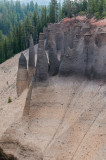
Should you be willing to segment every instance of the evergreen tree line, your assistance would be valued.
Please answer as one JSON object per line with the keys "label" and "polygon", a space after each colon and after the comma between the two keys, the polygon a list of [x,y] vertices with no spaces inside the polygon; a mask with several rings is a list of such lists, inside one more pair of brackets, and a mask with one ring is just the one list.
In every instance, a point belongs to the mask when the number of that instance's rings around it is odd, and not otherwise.
{"label": "evergreen tree line", "polygon": [[35,5],[33,1],[32,1],[26,5],[23,4],[23,5],[19,2],[21,1],[15,1],[15,2],[12,0],[11,1],[5,0],[1,0],[0,3],[0,29],[3,33],[3,34],[7,35],[10,30],[12,30],[13,26],[19,25],[18,24],[21,20],[22,22],[24,18],[29,14],[33,13],[35,11],[33,10],[38,10],[38,7],[37,2]]}
{"label": "evergreen tree line", "polygon": [[52,23],[59,22],[62,18],[67,17],[72,17],[81,14],[81,15],[86,14],[90,19],[93,15],[97,18],[102,18],[106,16],[106,0],[73,0],[75,1],[69,0],[64,0],[62,4],[60,3],[56,0],[50,0],[50,2],[49,6],[39,6],[32,1],[26,5],[20,3],[20,1],[14,1],[16,2],[5,0],[1,0],[0,3],[0,63],[4,62],[7,59],[23,50],[24,50],[29,47],[29,37],[32,33],[35,45],[38,41],[39,33],[43,31],[43,27],[48,25],[46,24],[48,23]]}
{"label": "evergreen tree line", "polygon": [[62,18],[67,17],[71,17],[79,15],[85,15],[89,18],[93,17],[94,15],[95,17],[95,18],[99,19],[100,18],[105,18],[106,16],[106,0],[63,0],[62,6],[61,3],[57,3],[57,0],[51,0],[49,8],[49,21],[52,22],[57,22],[61,20]]}
{"label": "evergreen tree line", "polygon": [[39,33],[43,31],[43,27],[47,25],[47,8],[44,6],[38,6],[38,3],[34,4],[33,1],[32,1],[26,5],[20,3],[20,1],[16,1],[16,2],[4,0],[0,2],[0,63],[4,62],[4,61],[18,53],[23,50],[24,50],[29,47],[29,37],[32,33],[34,40],[35,45],[38,41],[38,39]]}

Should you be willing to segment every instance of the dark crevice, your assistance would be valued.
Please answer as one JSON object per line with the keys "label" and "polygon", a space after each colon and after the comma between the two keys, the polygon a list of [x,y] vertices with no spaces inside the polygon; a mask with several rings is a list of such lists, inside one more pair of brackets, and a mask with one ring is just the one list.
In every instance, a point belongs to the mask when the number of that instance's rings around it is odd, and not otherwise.
{"label": "dark crevice", "polygon": [[17,158],[12,155],[8,154],[5,154],[3,150],[0,148],[0,160],[19,160]]}

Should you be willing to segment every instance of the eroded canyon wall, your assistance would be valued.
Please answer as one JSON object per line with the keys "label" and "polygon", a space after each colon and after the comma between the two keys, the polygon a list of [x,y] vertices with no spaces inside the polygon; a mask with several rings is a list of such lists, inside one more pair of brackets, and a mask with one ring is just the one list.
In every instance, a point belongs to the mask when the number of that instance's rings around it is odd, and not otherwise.
{"label": "eroded canyon wall", "polygon": [[[36,63],[35,60],[35,53],[33,41],[32,36],[30,36],[29,60],[28,63],[28,80],[29,86],[34,76],[34,82],[47,80],[50,76],[54,76],[57,74],[61,76],[69,76],[75,74],[85,76],[89,78],[89,79],[93,79],[98,78],[98,79],[106,77],[106,68],[105,70],[106,64],[106,28],[105,26],[99,27],[90,23],[89,20],[85,19],[80,20],[75,18],[71,18],[73,19],[63,19],[60,23],[48,24],[48,26],[44,28],[43,33],[40,34],[39,39],[37,58]],[[27,75],[26,78],[27,80]]]}
{"label": "eroded canyon wall", "polygon": [[[105,27],[101,27],[101,29],[98,27],[94,25],[90,24],[88,20],[83,20],[81,21],[77,19],[72,19],[68,21],[63,22],[65,21],[64,20],[57,24],[49,24],[47,29],[46,30],[46,46],[48,46],[48,52],[50,52],[51,48],[52,45],[52,47],[54,46],[54,42],[53,41],[50,47],[49,45],[50,41],[49,35],[53,33],[55,37],[56,49],[54,50],[54,54],[56,51],[57,49],[57,58],[60,53],[60,61],[59,74],[65,76],[63,75],[68,76],[74,74],[79,74],[85,76],[92,79],[93,78],[105,78],[106,76],[105,64],[106,60],[106,29]],[[47,31],[48,29],[48,33],[47,35]]]}

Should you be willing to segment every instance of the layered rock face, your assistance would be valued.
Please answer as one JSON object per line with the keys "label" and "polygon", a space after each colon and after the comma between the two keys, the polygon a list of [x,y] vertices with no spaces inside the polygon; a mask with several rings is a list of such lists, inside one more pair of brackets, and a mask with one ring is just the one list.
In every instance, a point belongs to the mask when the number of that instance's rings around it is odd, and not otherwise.
{"label": "layered rock face", "polygon": [[17,81],[16,85],[17,91],[17,95],[20,96],[23,91],[28,87],[28,75],[27,66],[27,62],[25,57],[23,53],[21,53],[21,55],[19,59],[19,62],[17,76]]}
{"label": "layered rock face", "polygon": [[29,52],[29,56],[28,67],[28,71],[29,81],[29,85],[31,81],[33,76],[34,76],[35,70],[35,53],[33,39],[31,34],[30,38],[29,42],[30,42]]}

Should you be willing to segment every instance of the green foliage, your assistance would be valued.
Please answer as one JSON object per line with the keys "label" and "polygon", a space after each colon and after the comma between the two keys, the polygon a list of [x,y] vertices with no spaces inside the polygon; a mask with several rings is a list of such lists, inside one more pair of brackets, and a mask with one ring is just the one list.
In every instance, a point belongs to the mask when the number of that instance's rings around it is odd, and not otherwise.
{"label": "green foliage", "polygon": [[49,10],[49,21],[52,23],[54,23],[58,21],[58,5],[57,0],[52,0],[50,1]]}
{"label": "green foliage", "polygon": [[100,17],[99,12],[96,12],[95,15],[96,19],[99,19]]}
{"label": "green foliage", "polygon": [[62,16],[65,17],[72,17],[72,10],[71,1],[69,0],[65,0],[63,1],[62,12]]}
{"label": "green foliage", "polygon": [[12,101],[11,97],[8,98],[8,103],[11,103]]}
{"label": "green foliage", "polygon": [[102,18],[106,18],[106,11],[104,12],[103,12],[102,16],[104,17]]}
{"label": "green foliage", "polygon": [[87,14],[87,12],[85,11],[80,11],[79,14],[81,16],[83,16]]}
{"label": "green foliage", "polygon": [[35,45],[38,41],[38,37],[39,33],[43,31],[43,27],[46,26],[47,26],[47,8],[42,6],[38,6],[37,3],[35,5],[32,1],[26,5],[23,5],[19,2],[21,1],[15,1],[17,2],[2,0],[4,1],[0,1],[0,63],[4,62],[4,61],[23,50],[24,50],[29,47],[29,37],[32,33],[34,40]]}
{"label": "green foliage", "polygon": [[106,0],[88,0],[88,4],[87,11],[89,15],[89,19],[91,16],[95,16],[97,19],[105,17],[106,5]]}

